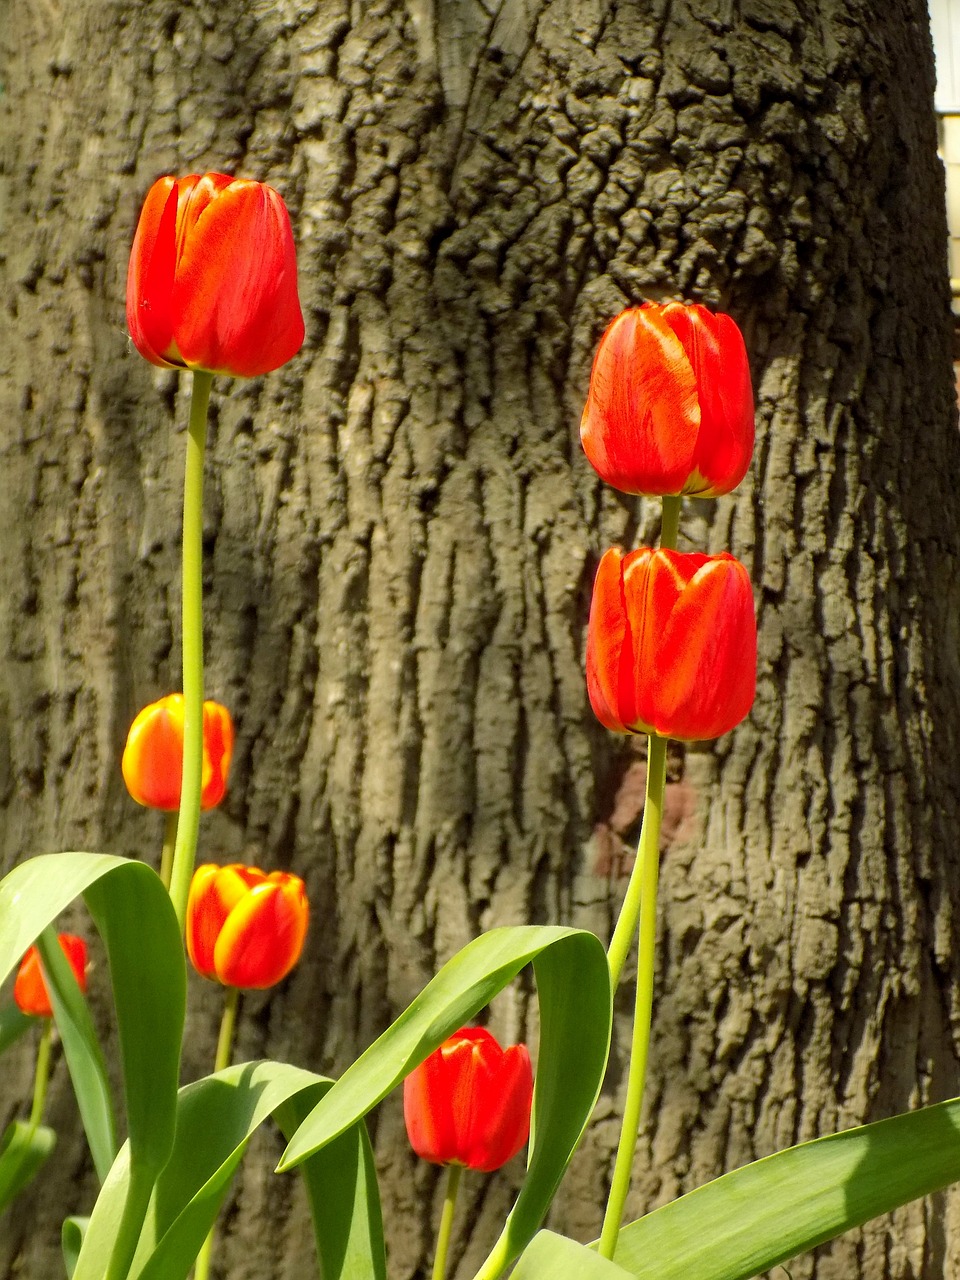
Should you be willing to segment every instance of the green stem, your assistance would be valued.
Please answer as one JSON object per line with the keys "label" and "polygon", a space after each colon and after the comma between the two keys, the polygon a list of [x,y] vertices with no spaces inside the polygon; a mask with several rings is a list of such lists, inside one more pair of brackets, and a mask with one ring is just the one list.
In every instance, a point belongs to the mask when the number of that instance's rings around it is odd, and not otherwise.
{"label": "green stem", "polygon": [[445,1272],[457,1196],[463,1167],[457,1164],[451,1164],[448,1168],[446,1191],[438,1233],[435,1259],[432,1274],[432,1280],[443,1280]]}
{"label": "green stem", "polygon": [[187,448],[184,490],[182,556],[182,672],[184,703],[183,770],[178,824],[171,877],[170,893],[182,931],[185,921],[187,900],[195,862],[199,823],[202,776],[203,724],[202,540],[203,510],[203,476],[208,404],[213,375],[205,371],[194,371]]}
{"label": "green stem", "polygon": [[169,891],[170,886],[179,815],[177,810],[170,810],[165,815],[165,822],[164,839],[161,853],[160,868],[160,877],[165,888]]}
{"label": "green stem", "polygon": [[52,1018],[46,1018],[38,1047],[35,1075],[32,1107],[28,1123],[31,1130],[36,1131],[42,1118],[46,1094],[49,1081],[52,1044],[53,1022]]}
{"label": "green stem", "polygon": [[667,739],[652,735],[648,739],[646,790],[643,818],[636,859],[620,913],[608,951],[608,959],[612,988],[616,989],[628,954],[633,942],[641,912],[648,850],[652,851],[655,860],[659,853],[659,839],[665,783]]}
{"label": "green stem", "polygon": [[[231,1060],[240,992],[238,988],[228,986],[225,993],[225,999],[215,1060],[215,1073],[223,1070],[230,1065]],[[216,1227],[212,1227],[205,1239],[197,1257],[194,1275],[194,1280],[208,1280]]]}
{"label": "green stem", "polygon": [[[665,783],[666,740],[652,735],[649,740],[646,798],[637,861],[640,872],[637,891],[640,927],[636,1003],[627,1088],[619,1145],[599,1245],[599,1255],[613,1261],[631,1176],[634,1153],[639,1130],[650,1035],[654,980],[656,936],[656,905],[659,864],[659,842]],[[618,978],[632,935],[624,944],[624,933],[618,941],[622,953],[616,973]],[[616,933],[610,952],[611,978],[617,961],[612,952],[619,939]]]}
{"label": "green stem", "polygon": [[675,550],[677,546],[682,500],[680,495],[668,495],[662,497],[662,519],[660,545],[661,549]]}

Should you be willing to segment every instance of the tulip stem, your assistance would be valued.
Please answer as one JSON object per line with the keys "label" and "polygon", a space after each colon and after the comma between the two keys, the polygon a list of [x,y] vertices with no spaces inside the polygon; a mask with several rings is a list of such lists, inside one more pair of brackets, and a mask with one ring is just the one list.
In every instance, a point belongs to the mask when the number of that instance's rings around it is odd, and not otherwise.
{"label": "tulip stem", "polygon": [[664,495],[662,499],[662,515],[660,549],[676,550],[677,545],[682,504],[682,497],[678,495]]}
{"label": "tulip stem", "polygon": [[435,1259],[432,1274],[432,1280],[444,1280],[447,1258],[456,1203],[463,1167],[458,1164],[450,1164],[448,1170],[444,1202],[438,1232]]}
{"label": "tulip stem", "polygon": [[621,910],[608,951],[608,959],[612,989],[616,989],[642,913],[648,862],[647,851],[652,850],[654,863],[658,854],[666,772],[666,755],[667,739],[650,734],[648,745],[646,791],[641,830],[636,858]]}
{"label": "tulip stem", "polygon": [[28,1124],[31,1131],[38,1129],[42,1117],[49,1080],[52,1046],[53,1018],[45,1018],[43,1030],[39,1041],[36,1064],[32,1106]]}
{"label": "tulip stem", "polygon": [[184,490],[182,553],[182,673],[184,704],[183,765],[179,815],[171,876],[170,893],[182,933],[197,847],[202,780],[203,713],[202,549],[203,511],[203,476],[208,406],[213,374],[198,370],[193,372],[192,395],[188,433]]}
{"label": "tulip stem", "polygon": [[[659,843],[665,785],[667,740],[651,734],[649,739],[646,796],[637,860],[628,893],[629,899],[635,880],[639,882],[635,896],[639,898],[639,951],[635,1014],[627,1088],[619,1145],[599,1245],[599,1255],[613,1261],[631,1176],[634,1152],[639,1131],[650,1035],[654,980],[656,939],[656,906],[659,864]],[[626,900],[610,951],[611,977],[618,977],[632,938],[632,925],[625,943],[625,929],[618,939],[627,909]],[[618,940],[623,954],[617,959],[613,952]]]}
{"label": "tulip stem", "polygon": [[165,822],[164,839],[162,847],[159,873],[164,887],[169,891],[170,887],[174,853],[178,824],[178,810],[170,810],[165,815]]}

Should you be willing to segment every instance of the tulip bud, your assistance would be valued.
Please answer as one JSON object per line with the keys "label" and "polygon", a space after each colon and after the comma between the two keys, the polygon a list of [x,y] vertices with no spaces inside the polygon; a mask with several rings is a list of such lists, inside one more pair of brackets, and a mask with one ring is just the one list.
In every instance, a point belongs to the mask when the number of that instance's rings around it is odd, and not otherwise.
{"label": "tulip bud", "polygon": [[144,358],[161,367],[186,367],[250,378],[274,370],[292,358],[301,347],[305,331],[297,290],[296,258],[289,216],[280,194],[262,183],[210,173],[179,178],[160,177],[149,191],[141,213],[131,253],[127,282],[127,322],[133,341]]}
{"label": "tulip bud", "polygon": [[[38,948],[34,945],[29,948],[23,958],[15,982],[13,995],[17,1005],[24,1014],[40,1017],[52,1017],[53,1011],[42,969]],[[69,962],[81,991],[86,992],[86,973],[87,953],[85,941],[76,935],[60,934],[58,940]]]}
{"label": "tulip bud", "polygon": [[295,875],[279,871],[267,874],[256,868],[238,864],[223,866],[205,864],[195,870],[188,899],[186,918],[186,939],[189,958],[200,974],[230,987],[263,989],[276,984],[290,972],[301,956],[308,924],[309,909],[303,881]]}
{"label": "tulip bud", "polygon": [[729,492],[742,480],[748,468],[754,444],[754,404],[747,356],[741,332],[729,316],[696,305],[647,303],[620,313],[604,332],[596,351],[580,432],[585,455],[605,482],[624,492],[654,496],[685,494],[711,498]]}
{"label": "tulip bud", "polygon": [[487,1173],[501,1167],[521,1149],[529,1135],[533,1082],[529,1052],[523,1043],[503,1049],[486,1029],[466,1027],[451,1036],[407,1077],[404,1083],[404,1115],[408,1136],[417,1156],[434,1163],[460,1165]]}
{"label": "tulip bud", "polygon": [[[182,777],[184,721],[183,694],[175,693],[147,706],[137,715],[129,730],[121,765],[124,780],[133,799],[143,806],[170,811],[179,809]],[[230,714],[224,706],[212,701],[203,703],[203,750],[201,808],[208,809],[218,805],[225,794],[234,741],[234,728]]]}
{"label": "tulip bud", "polygon": [[644,548],[626,554],[614,547],[602,556],[595,581],[588,630],[586,666],[588,690],[594,712],[605,726],[617,732],[639,732],[688,741],[714,738],[732,729],[749,713],[755,696],[757,639],[752,587],[746,568],[726,552],[716,556]]}

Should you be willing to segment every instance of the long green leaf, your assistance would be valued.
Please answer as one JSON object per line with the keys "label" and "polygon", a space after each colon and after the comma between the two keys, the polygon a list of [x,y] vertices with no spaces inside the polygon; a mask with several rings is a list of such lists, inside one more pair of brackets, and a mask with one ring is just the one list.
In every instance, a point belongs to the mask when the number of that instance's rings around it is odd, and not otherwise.
{"label": "long green leaf", "polygon": [[0,1144],[0,1214],[33,1178],[43,1163],[48,1159],[56,1144],[56,1134],[52,1129],[42,1126],[33,1126],[27,1122],[16,1120],[9,1125]]}
{"label": "long green leaf", "polygon": [[35,1024],[36,1019],[22,1013],[16,1005],[10,1005],[0,1010],[0,1055],[10,1047]]}
{"label": "long green leaf", "polygon": [[88,1143],[100,1182],[104,1180],[116,1154],[117,1146],[114,1112],[105,1059],[85,1000],[52,926],[47,926],[37,940],[46,982]]}
{"label": "long green leaf", "polygon": [[619,1266],[603,1258],[587,1246],[581,1245],[566,1237],[547,1231],[539,1231],[524,1251],[511,1274],[511,1280],[630,1280],[630,1274]]}
{"label": "long green leaf", "polygon": [[630,1224],[621,1231],[614,1261],[637,1280],[747,1280],[904,1203],[928,1195],[960,1180],[960,1100],[954,1100],[799,1145],[733,1171]]}
{"label": "long green leaf", "polygon": [[179,927],[168,895],[157,875],[147,865],[103,854],[72,852],[36,857],[14,868],[0,883],[0,982],[12,969],[26,949],[66,906],[82,893],[104,941],[108,956],[117,1017],[131,1159],[131,1173],[123,1215],[117,1226],[112,1272],[122,1275],[132,1254],[155,1179],[172,1149],[176,1116],[179,1059],[185,1010],[186,972]]}
{"label": "long green leaf", "polygon": [[287,1148],[279,1168],[289,1169],[355,1124],[446,1038],[475,1015],[531,961],[537,978],[541,1026],[531,1145],[526,1179],[498,1242],[478,1274],[478,1280],[499,1275],[535,1234],[596,1102],[605,1069],[611,1025],[611,994],[606,954],[594,934],[565,928],[528,926],[493,930],[473,941],[447,963],[401,1016],[343,1075],[302,1124]]}
{"label": "long green leaf", "polygon": [[[183,1088],[179,1093],[176,1138],[171,1158],[156,1184],[130,1271],[131,1280],[185,1280],[229,1190],[230,1183],[255,1129],[274,1113],[288,1126],[311,1107],[331,1083],[305,1070],[285,1064],[260,1062],[236,1065]],[[311,1204],[325,1280],[385,1280],[385,1259],[372,1154],[361,1124],[338,1140],[339,1159],[329,1161],[319,1156],[307,1161],[302,1170]],[[95,1207],[72,1280],[98,1280],[128,1193],[129,1149],[123,1147]],[[365,1262],[361,1270],[354,1265],[361,1251]]]}

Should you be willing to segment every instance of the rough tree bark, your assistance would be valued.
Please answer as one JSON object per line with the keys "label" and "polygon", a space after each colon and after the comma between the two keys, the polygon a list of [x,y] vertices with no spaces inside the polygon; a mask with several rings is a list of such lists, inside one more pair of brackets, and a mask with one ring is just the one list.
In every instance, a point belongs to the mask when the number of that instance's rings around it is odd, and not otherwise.
{"label": "rough tree bark", "polygon": [[[122,317],[126,256],[141,197],[158,173],[225,169],[273,182],[289,201],[299,242],[308,343],[288,369],[246,385],[217,381],[207,487],[207,689],[235,711],[240,735],[229,803],[203,821],[204,854],[294,868],[308,878],[314,921],[305,962],[280,992],[249,999],[238,1050],[337,1072],[403,1008],[439,963],[484,927],[561,919],[609,934],[636,830],[642,759],[592,721],[582,681],[583,632],[593,569],[604,545],[656,536],[654,507],[603,490],[578,451],[577,428],[593,346],[609,316],[640,297],[693,297],[730,310],[746,330],[758,394],[759,444],[750,477],[732,499],[688,505],[682,532],[692,546],[730,547],[753,568],[761,627],[759,693],[752,719],[725,740],[672,755],[653,1062],[631,1214],[790,1142],[959,1092],[960,986],[955,962],[960,698],[960,460],[951,387],[942,180],[935,155],[931,50],[923,0],[593,0],[84,0],[20,0],[3,19],[5,125],[0,546],[0,823],[3,867],[35,851],[94,847],[156,859],[161,829],[125,797],[117,760],[131,715],[179,682],[176,576],[185,389],[132,352]],[[309,1224],[294,1182],[269,1172],[278,1145],[265,1137],[249,1158],[224,1226],[221,1275],[246,1280],[312,1275]],[[793,1277],[960,1277],[957,1201],[910,1208],[791,1267]],[[0,1227],[0,1276],[57,1276],[59,1219],[89,1206],[95,1188],[60,1065],[51,1102],[60,1160]],[[374,1122],[394,1277],[422,1275],[440,1194],[433,1170],[413,1167],[395,1099]],[[629,999],[624,1001],[607,1092],[554,1211],[554,1224],[586,1240],[596,1234],[615,1138]],[[521,1176],[517,1169],[466,1185],[457,1275],[473,1274]],[[184,1078],[209,1069],[217,1015],[215,992],[195,981]],[[534,1034],[529,991],[521,988],[493,1012],[501,1034]],[[5,1060],[4,1117],[29,1092],[27,1052]]]}

